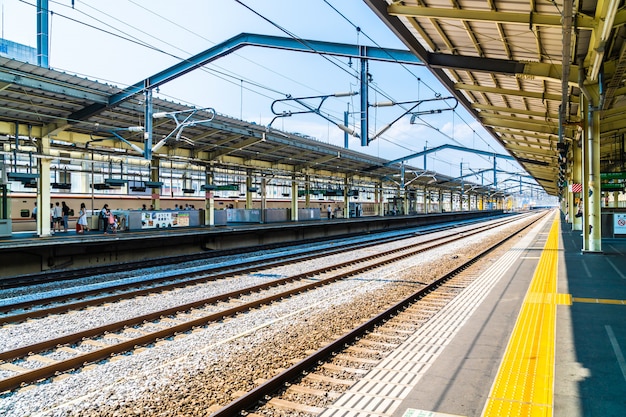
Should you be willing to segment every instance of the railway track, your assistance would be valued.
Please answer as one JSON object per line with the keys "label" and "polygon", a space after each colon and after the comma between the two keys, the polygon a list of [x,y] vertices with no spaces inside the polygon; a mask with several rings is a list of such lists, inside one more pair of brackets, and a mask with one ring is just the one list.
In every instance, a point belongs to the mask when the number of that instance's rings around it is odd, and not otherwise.
{"label": "railway track", "polygon": [[[458,236],[436,238],[436,242],[425,242],[406,248],[392,250],[336,265],[243,289],[211,298],[106,325],[50,340],[0,353],[0,368],[15,374],[0,381],[0,391],[11,390],[27,384],[53,376],[61,372],[82,367],[86,363],[98,362],[111,356],[182,334],[216,321],[287,298],[294,295],[336,282],[437,247],[463,237],[494,227],[492,224]],[[228,303],[224,308],[215,303]],[[250,295],[259,293],[257,297]]]}
{"label": "railway track", "polygon": [[[235,265],[220,266],[216,267],[212,266],[200,268],[195,267],[183,272],[136,282],[117,284],[90,290],[74,291],[68,294],[36,298],[21,302],[0,305],[0,325],[10,323],[17,323],[27,320],[108,303],[204,283],[277,267],[297,262],[302,262],[324,256],[329,256],[377,246],[387,243],[395,242],[416,236],[416,232],[410,232],[388,237],[362,242],[335,245],[331,248],[325,247],[307,251],[307,253],[287,254],[282,253],[248,261],[239,262]],[[483,230],[507,223],[511,219],[504,219],[491,222],[486,226],[480,224],[464,233],[479,233]],[[448,230],[451,226],[444,226],[431,229],[419,235],[425,235]]]}
{"label": "railway track", "polygon": [[418,332],[445,306],[473,281],[473,277],[455,275],[435,289],[404,309],[356,339],[352,344],[340,351],[334,351],[332,355],[301,374],[292,381],[288,381],[271,396],[267,395],[258,402],[259,406],[247,416],[252,417],[275,415],[277,409],[289,415],[304,414],[318,416],[330,405],[340,398],[342,394],[378,366],[383,358],[399,348]]}
{"label": "railway track", "polygon": [[237,415],[247,415],[252,417],[284,415],[272,409],[284,410],[285,415],[317,415],[324,411],[323,406],[336,400],[347,387],[351,386],[378,363],[380,352],[390,351],[396,348],[457,295],[460,290],[468,286],[472,281],[472,277],[459,276],[459,274],[511,238],[536,223],[539,219],[510,234],[503,239],[487,248],[471,259],[454,268],[385,310],[379,314],[347,332],[268,380],[221,408],[213,407],[211,417],[223,417]]}
{"label": "railway track", "polygon": [[[244,255],[254,252],[275,250],[293,246],[288,242],[258,245],[253,248],[240,248],[217,250],[203,253],[164,257],[132,262],[127,262],[86,268],[50,271],[37,274],[31,274],[9,277],[3,277],[0,281],[0,290],[65,281],[71,281],[86,277],[117,272],[126,272],[136,270],[194,261],[214,259],[220,257],[236,255]],[[302,244],[309,245],[327,242],[327,237],[309,239]],[[342,236],[342,239],[367,235],[371,237],[371,233],[355,233]],[[442,229],[456,227],[453,224],[448,223],[434,226]],[[482,222],[482,218],[477,220],[469,220],[466,224]]]}

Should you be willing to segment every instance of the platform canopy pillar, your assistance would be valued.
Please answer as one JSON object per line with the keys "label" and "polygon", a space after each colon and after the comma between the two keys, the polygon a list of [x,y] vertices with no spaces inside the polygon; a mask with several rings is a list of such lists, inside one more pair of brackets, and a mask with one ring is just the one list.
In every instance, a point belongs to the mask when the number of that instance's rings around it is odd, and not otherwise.
{"label": "platform canopy pillar", "polygon": [[[205,192],[205,213],[204,224],[208,226],[215,226],[215,205],[214,194],[213,190],[209,188]],[[210,186],[214,186],[214,178],[213,174],[212,167],[206,167],[205,176],[205,181],[206,185]]]}
{"label": "platform canopy pillar", "polygon": [[[44,156],[37,159],[37,170],[39,177],[37,188],[37,218],[36,216],[37,235],[41,237],[50,236],[52,231],[50,223],[51,213],[51,192],[50,174],[51,158],[46,155],[50,155],[50,138],[46,136],[40,139],[39,153]],[[16,131],[16,136],[20,133]]]}
{"label": "platform canopy pillar", "polygon": [[375,198],[377,210],[377,215],[380,216],[384,216],[384,200],[383,185],[382,181],[381,181],[376,184],[375,193]]}
{"label": "platform canopy pillar", "polygon": [[268,181],[266,176],[264,173],[261,179],[261,222],[265,224],[265,214],[267,207],[267,185]]}
{"label": "platform canopy pillar", "polygon": [[594,109],[591,113],[591,134],[589,138],[589,147],[590,151],[589,156],[590,171],[589,180],[590,197],[589,206],[589,223],[592,228],[590,232],[589,251],[596,252],[602,252],[602,247],[601,234],[602,230],[601,219],[601,202],[602,198],[601,187],[600,164],[600,115],[601,111],[598,109]]}
{"label": "platform canopy pillar", "polygon": [[582,245],[582,251],[586,253],[589,249],[589,224],[588,220],[589,208],[589,171],[590,167],[589,160],[589,147],[590,125],[590,114],[588,101],[584,99],[584,95],[581,94],[581,108],[583,112],[584,128],[584,135],[582,139],[582,162],[581,166],[582,190],[580,204],[580,209],[583,214],[581,218],[582,220],[582,236],[583,240]]}
{"label": "platform canopy pillar", "polygon": [[291,185],[291,221],[297,222],[299,218],[298,213],[298,184],[296,176],[292,174]]}
{"label": "platform canopy pillar", "polygon": [[305,177],[304,190],[305,204],[305,208],[310,208],[310,192],[311,188],[310,183],[310,177],[311,176],[307,175]]}
{"label": "platform canopy pillar", "polygon": [[246,203],[246,209],[252,209],[253,207],[253,202],[251,188],[253,187],[253,183],[252,170],[248,169],[249,170],[246,170]]}
{"label": "platform canopy pillar", "polygon": [[350,218],[349,197],[349,184],[347,176],[344,178],[343,197],[343,206],[344,204],[343,213],[343,218]]}
{"label": "platform canopy pillar", "polygon": [[441,189],[439,189],[437,190],[438,198],[438,212],[441,213],[444,211],[443,204],[443,193]]}
{"label": "platform canopy pillar", "polygon": [[613,202],[612,207],[616,208],[619,207],[619,191],[613,191]]}
{"label": "platform canopy pillar", "polygon": [[[156,158],[153,158],[150,165],[150,181],[156,183],[160,182],[160,159]],[[151,204],[155,210],[161,210],[160,202],[161,188],[151,188]]]}

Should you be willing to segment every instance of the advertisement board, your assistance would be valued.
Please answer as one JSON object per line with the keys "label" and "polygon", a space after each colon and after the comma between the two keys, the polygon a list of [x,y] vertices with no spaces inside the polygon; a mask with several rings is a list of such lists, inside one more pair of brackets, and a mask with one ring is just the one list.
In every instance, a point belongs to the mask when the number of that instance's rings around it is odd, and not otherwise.
{"label": "advertisement board", "polygon": [[185,227],[190,226],[190,213],[175,211],[145,211],[141,213],[142,217],[141,226],[142,229],[164,228],[181,227]]}
{"label": "advertisement board", "polygon": [[613,214],[614,222],[614,234],[626,234],[626,213],[615,213]]}

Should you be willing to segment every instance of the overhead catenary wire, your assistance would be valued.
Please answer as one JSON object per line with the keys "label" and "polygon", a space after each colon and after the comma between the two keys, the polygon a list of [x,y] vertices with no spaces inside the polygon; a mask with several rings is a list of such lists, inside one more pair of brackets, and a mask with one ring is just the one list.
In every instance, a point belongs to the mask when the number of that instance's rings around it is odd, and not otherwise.
{"label": "overhead catenary wire", "polygon": [[[326,4],[342,18],[369,40],[378,47],[383,48],[359,26],[353,22],[327,0],[321,0]],[[422,79],[417,75],[412,72],[407,66],[401,63],[394,59],[398,64],[419,81]],[[455,110],[454,112],[467,126],[471,128],[471,125]],[[488,147],[488,148],[495,151],[491,145],[479,134],[477,135]],[[425,83],[419,82],[418,86],[423,84],[428,88],[434,93],[437,93],[431,86]],[[442,132],[441,133],[456,143],[462,145],[456,139]],[[429,126],[434,128],[431,124],[426,122],[420,118],[420,120]],[[476,130],[472,129],[474,132]],[[418,95],[419,98],[419,92]]]}
{"label": "overhead catenary wire", "polygon": [[[102,28],[57,12],[54,12],[56,16],[58,16],[73,22],[138,45],[155,51],[174,58],[183,62],[187,59],[150,44],[117,28],[114,28],[123,34],[122,35]],[[202,67],[202,70],[211,73],[218,78],[235,85],[234,81],[229,80],[224,77],[229,77],[238,81],[242,80],[253,86],[282,95],[287,94],[277,90],[237,75],[233,75],[222,72],[216,70]],[[77,10],[82,14],[104,25],[112,26],[101,20],[82,11]],[[274,99],[275,97],[270,96],[249,88],[243,87],[247,90],[260,95],[269,99]],[[33,7],[37,6],[24,0],[18,1]],[[128,24],[116,18],[110,17],[137,30],[134,26]],[[63,7],[71,7],[52,0],[51,2],[59,5]],[[185,101],[176,97],[164,95],[173,99]],[[185,51],[173,45],[167,44],[183,52]],[[199,103],[191,103],[184,101],[195,106],[199,106]],[[114,82],[119,85],[124,85],[124,83]],[[154,37],[143,31],[141,31],[149,36]],[[53,10],[48,9],[51,14]]]}
{"label": "overhead catenary wire", "polygon": [[[148,48],[183,61],[186,59],[175,54],[169,52],[163,48],[158,47],[129,34],[124,35],[116,34],[110,30],[106,30],[95,25],[82,22],[59,13],[55,13],[56,15],[76,22],[81,24],[85,24],[90,27],[121,39],[132,42],[143,47]],[[257,88],[265,90],[275,94],[286,95],[286,94],[273,88],[243,77],[237,75],[227,70],[223,72],[211,69],[212,75],[239,87],[243,81],[250,86],[254,85]],[[346,68],[345,65],[338,61],[319,54],[324,58],[353,77],[355,76],[354,72]],[[374,84],[373,83],[372,88],[378,91],[382,95],[392,100],[389,94],[384,92],[378,85]],[[244,87],[247,91],[251,91],[256,94],[269,98],[274,98],[269,95],[266,95],[252,88]],[[384,140],[396,146],[403,146],[385,137]],[[376,42],[363,31],[359,31],[376,45],[379,43]],[[164,42],[160,37],[159,40],[174,48],[181,49],[170,43]],[[118,19],[117,20],[137,30],[134,26],[128,24]],[[341,118],[332,114],[334,119],[341,121]],[[112,26],[97,19],[101,24],[105,24],[109,27],[114,27]],[[146,36],[155,37],[144,31],[142,31]],[[99,12],[102,12],[90,5],[89,7]],[[32,5],[24,0],[20,0],[21,2]],[[123,33],[127,33],[122,30],[116,29]],[[344,17],[349,23],[351,23],[349,19]],[[329,1],[324,2],[330,6]],[[281,75],[279,72],[273,71],[275,73]],[[430,88],[426,82],[424,85]],[[51,1],[56,4],[61,4],[57,2]],[[137,4],[130,0],[132,4]],[[239,0],[237,3],[242,4]],[[89,14],[85,14],[85,16],[89,16]],[[195,34],[195,32],[191,31],[190,32]],[[201,35],[197,34],[196,35],[201,37]],[[89,17],[93,19],[95,17]]]}

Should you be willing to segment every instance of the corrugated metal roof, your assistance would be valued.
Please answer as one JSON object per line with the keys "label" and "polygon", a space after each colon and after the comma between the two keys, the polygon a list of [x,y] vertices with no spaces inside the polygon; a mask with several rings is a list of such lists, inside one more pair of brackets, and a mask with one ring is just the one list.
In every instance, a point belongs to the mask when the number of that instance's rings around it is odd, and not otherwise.
{"label": "corrugated metal roof", "polygon": [[[598,86],[598,73],[606,78],[606,97],[601,118],[602,152],[603,170],[624,170],[622,154],[621,165],[615,163],[616,157],[605,139],[613,135],[622,135],[626,130],[626,120],[611,120],[611,114],[621,113],[625,98],[623,86],[624,26],[626,14],[621,1],[569,1],[427,0],[364,0],[372,9],[485,127],[521,164],[550,195],[559,194],[558,142],[576,140],[580,133],[579,105],[581,90],[578,86],[579,64],[585,69],[585,85]],[[565,96],[563,124],[559,123],[559,109]]]}
{"label": "corrugated metal roof", "polygon": [[[177,139],[175,134],[165,142],[171,152],[178,148],[207,156],[202,160],[194,159],[193,163],[227,167],[233,164],[231,157],[228,163],[223,161],[226,155],[240,160],[239,169],[252,168],[259,170],[277,170],[281,167],[290,167],[283,174],[301,174],[309,170],[327,171],[339,176],[369,178],[373,181],[394,182],[399,181],[400,164],[388,164],[388,160],[338,147],[296,134],[284,132],[217,114],[212,121],[186,127],[182,135]],[[0,58],[0,120],[44,127],[53,134],[60,131],[78,132],[95,137],[110,136],[109,130],[143,125],[144,117],[143,96],[136,96],[113,107],[106,107],[109,97],[121,91],[120,88],[77,76],[5,58]],[[460,190],[462,183],[465,190],[489,193],[494,191],[489,187],[458,180],[437,173],[436,178],[441,188]],[[417,168],[405,166],[405,180],[414,184],[433,184],[433,174]],[[154,143],[171,134],[176,125],[172,118],[154,119]],[[153,104],[154,112],[166,112],[189,111],[192,107],[154,97]],[[69,116],[95,105],[105,105],[104,109],[84,118],[73,120]],[[120,132],[124,139],[143,148],[143,132]],[[198,120],[208,118],[208,112],[201,111],[195,116]],[[93,149],[104,151],[98,143],[88,144]]]}

